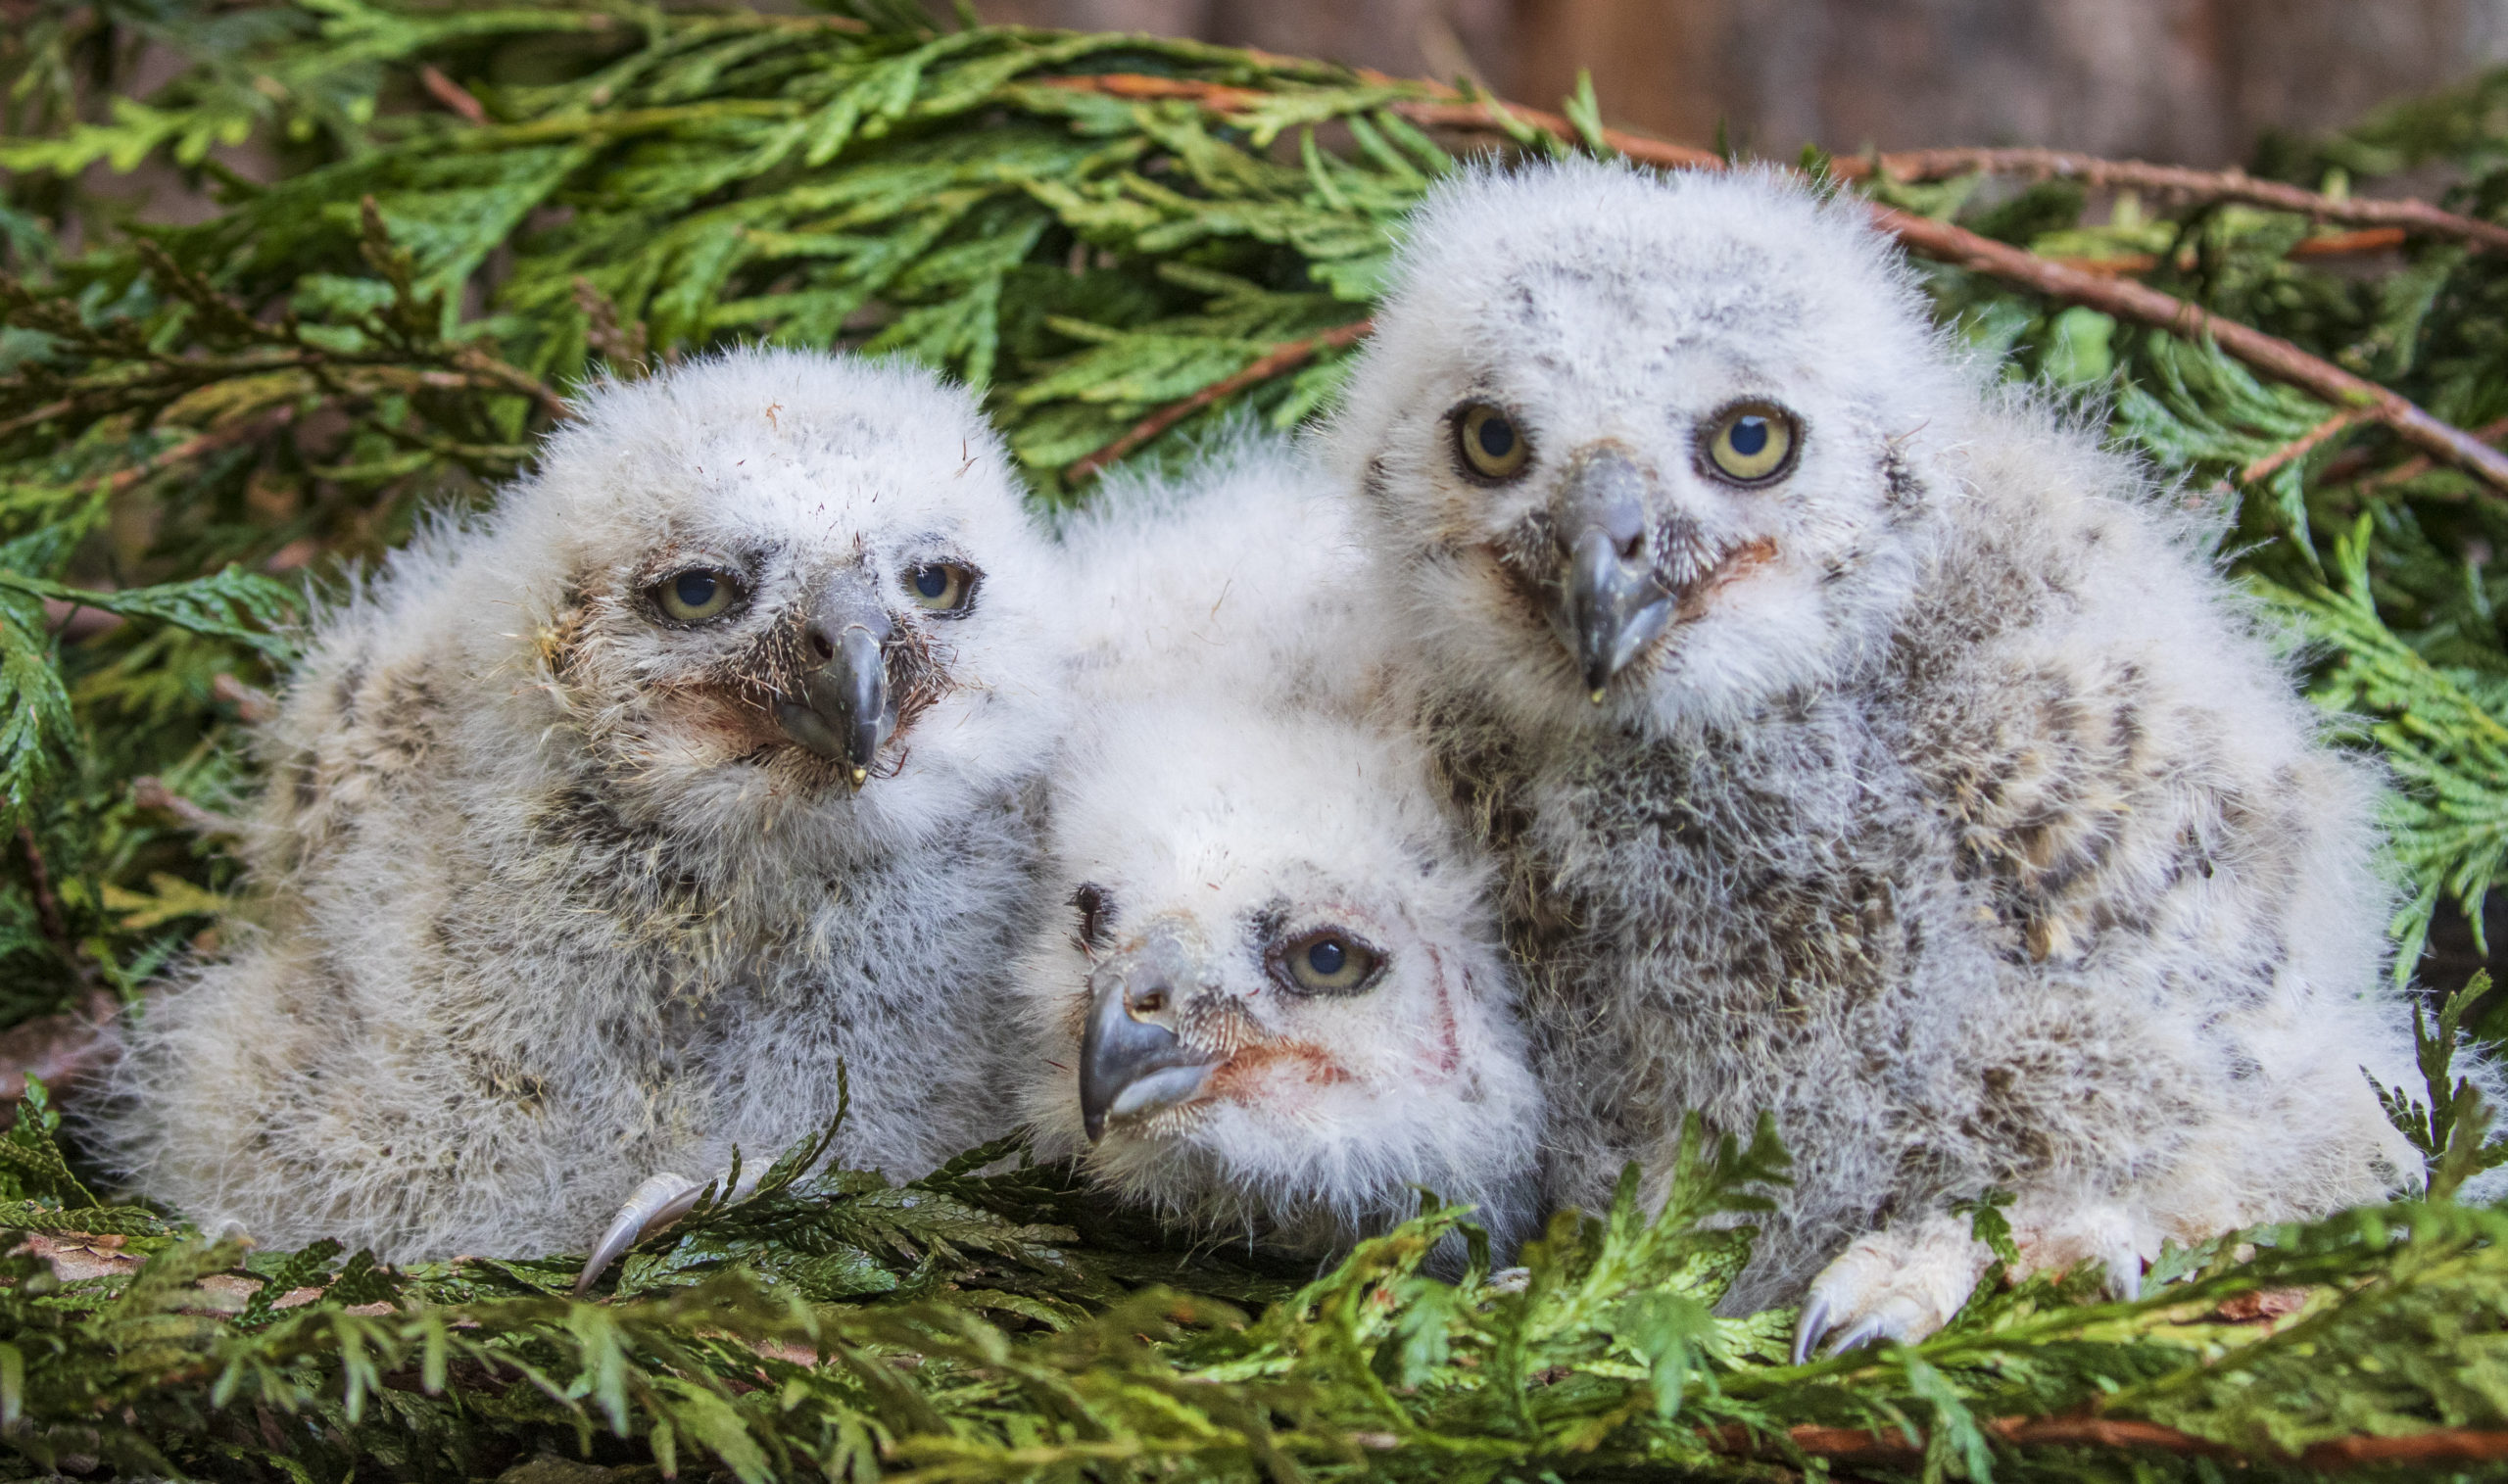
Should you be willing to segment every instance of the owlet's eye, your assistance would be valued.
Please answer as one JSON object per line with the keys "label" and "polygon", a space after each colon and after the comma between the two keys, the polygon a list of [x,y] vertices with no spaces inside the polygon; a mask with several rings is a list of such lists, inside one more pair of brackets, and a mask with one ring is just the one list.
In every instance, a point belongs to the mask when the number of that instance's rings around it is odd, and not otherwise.
{"label": "owlet's eye", "polygon": [[1491,404],[1475,402],[1465,405],[1453,417],[1458,455],[1468,476],[1483,482],[1501,482],[1513,479],[1526,467],[1530,453],[1529,443],[1505,410]]}
{"label": "owlet's eye", "polygon": [[740,593],[737,581],[728,573],[706,568],[693,568],[663,579],[651,590],[651,598],[666,617],[679,623],[700,623],[721,616],[732,607]]}
{"label": "owlet's eye", "polygon": [[970,603],[980,575],[969,567],[953,562],[929,562],[912,567],[906,574],[905,586],[919,607],[940,614],[956,614],[965,611]]}
{"label": "owlet's eye", "polygon": [[1372,946],[1343,930],[1328,928],[1308,933],[1277,948],[1274,958],[1277,973],[1285,977],[1289,987],[1311,994],[1350,994],[1366,988],[1376,979],[1382,958]]}
{"label": "owlet's eye", "polygon": [[1798,444],[1797,425],[1791,414],[1768,403],[1746,403],[1727,409],[1706,430],[1704,452],[1712,472],[1734,484],[1752,485],[1770,481],[1789,469]]}

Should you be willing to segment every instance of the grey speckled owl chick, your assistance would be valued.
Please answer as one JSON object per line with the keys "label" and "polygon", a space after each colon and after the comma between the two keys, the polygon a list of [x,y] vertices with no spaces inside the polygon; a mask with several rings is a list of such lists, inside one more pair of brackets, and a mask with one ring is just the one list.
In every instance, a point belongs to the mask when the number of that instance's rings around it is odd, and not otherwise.
{"label": "grey speckled owl chick", "polygon": [[2372,871],[2372,777],[2314,742],[2310,716],[2181,517],[2138,469],[1948,352],[1903,263],[1850,204],[1827,206],[1766,174],[1661,176],[1582,164],[1462,178],[1423,206],[1334,435],[1423,656],[1418,705],[1453,786],[1511,864],[1508,917],[1553,1115],[1552,1195],[1591,1206],[1629,1158],[1662,1177],[1684,1108],[1735,1132],[1774,1110],[1799,1177],[1728,1305],[1808,1297],[1801,1341],[1924,1333],[1954,1310],[1986,1264],[1952,1204],[2000,1187],[2033,1264],[2096,1258],[2128,1289],[2158,1243],[2379,1197],[2417,1168],[2362,1080],[2412,1077],[2405,1014],[2380,970],[2388,892]]}
{"label": "grey speckled owl chick", "polygon": [[1029,523],[1003,453],[970,399],[910,368],[798,354],[736,353],[597,392],[488,516],[424,537],[368,591],[326,619],[265,742],[271,776],[253,862],[274,913],[266,933],[151,1007],[137,1028],[107,1137],[133,1184],[208,1224],[230,1221],[280,1246],[330,1235],[395,1259],[583,1249],[632,1188],[659,1170],[710,1176],[733,1148],[767,1157],[834,1114],[840,1057],[850,1071],[852,1112],[835,1157],[910,1174],[1009,1126],[988,1014],[1028,923],[1037,857],[1033,794],[1060,729],[1048,543]]}
{"label": "grey speckled owl chick", "polygon": [[1034,1047],[1021,1082],[1041,1154],[1077,1158],[1104,1187],[1228,1237],[1321,1255],[1416,1213],[1420,1186],[1474,1208],[1500,1247],[1511,1248],[1535,1212],[1540,1107],[1496,927],[1489,862],[1444,814],[1417,739],[1373,714],[1390,659],[1345,500],[1286,448],[1251,442],[1171,487],[1110,491],[1068,534],[1081,662],[1074,745],[1053,783],[1051,897],[1072,905],[1038,932],[1021,966]]}

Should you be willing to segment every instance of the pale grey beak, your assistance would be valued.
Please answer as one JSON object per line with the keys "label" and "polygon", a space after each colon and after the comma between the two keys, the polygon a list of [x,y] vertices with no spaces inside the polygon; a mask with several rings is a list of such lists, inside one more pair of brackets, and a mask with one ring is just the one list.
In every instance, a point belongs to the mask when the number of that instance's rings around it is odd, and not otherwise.
{"label": "pale grey beak", "polygon": [[1082,1047],[1080,1088],[1085,1133],[1093,1144],[1102,1138],[1108,1119],[1135,1116],[1192,1099],[1220,1062],[1186,1046],[1174,1030],[1186,957],[1182,945],[1167,933],[1158,933],[1122,961],[1102,966],[1091,978],[1092,995]]}
{"label": "pale grey beak", "polygon": [[856,584],[839,582],[824,596],[804,631],[804,643],[818,666],[802,677],[799,696],[779,699],[775,707],[776,720],[790,738],[822,756],[846,762],[854,788],[861,787],[878,752],[895,730],[899,713],[887,677],[886,645],[894,633],[893,623],[873,598]]}
{"label": "pale grey beak", "polygon": [[1556,621],[1575,657],[1591,699],[1599,705],[1611,681],[1666,629],[1675,607],[1674,597],[1657,578],[1649,550],[1645,473],[1615,446],[1601,445],[1577,454],[1552,502],[1552,519],[1565,568]]}

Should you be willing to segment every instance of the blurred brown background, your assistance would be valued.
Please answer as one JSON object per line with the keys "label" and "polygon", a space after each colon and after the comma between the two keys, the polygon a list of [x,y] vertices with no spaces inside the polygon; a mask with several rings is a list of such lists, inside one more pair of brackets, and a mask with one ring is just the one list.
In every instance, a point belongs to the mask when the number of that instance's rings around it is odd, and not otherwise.
{"label": "blurred brown background", "polygon": [[2309,132],[2347,123],[2375,105],[2508,60],[2508,0],[976,0],[987,19],[1087,28],[1142,29],[1316,56],[1408,74],[1472,75],[1506,97],[1548,108],[1572,87],[1578,68],[1591,68],[1607,119],[1690,143],[1709,143],[1723,120],[1739,144],[1769,154],[1790,154],[1809,141],[1836,151],[2026,143],[2205,166],[2241,162],[2264,129]]}

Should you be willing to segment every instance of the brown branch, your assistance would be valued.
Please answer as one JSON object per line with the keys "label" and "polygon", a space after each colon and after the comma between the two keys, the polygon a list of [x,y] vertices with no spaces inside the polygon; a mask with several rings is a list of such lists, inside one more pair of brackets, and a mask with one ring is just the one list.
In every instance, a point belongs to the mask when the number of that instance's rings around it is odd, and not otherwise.
{"label": "brown branch", "polygon": [[[2375,491],[2405,482],[2429,471],[2434,461],[2425,455],[2416,455],[2361,483],[2364,490]],[[2488,445],[2508,438],[2508,418],[2502,418],[2473,430],[2469,435]],[[2339,466],[2343,460],[2337,460],[2337,467],[2329,468],[2328,477],[2339,477],[2343,471]]]}
{"label": "brown branch", "polygon": [[[1958,227],[1874,203],[1874,224],[1915,252],[2186,338],[2205,338],[2262,374],[2308,391],[2343,412],[2375,418],[2427,455],[2508,492],[2508,457],[2407,400],[2281,339],[2122,276],[2038,256]],[[2035,150],[1944,150],[1879,157],[1879,168],[1896,178],[1915,179],[1981,169],[2065,175],[2100,185],[2126,185],[2210,199],[2235,199],[2348,223],[2437,232],[2487,246],[2508,246],[2508,229],[2413,201],[2343,201],[2236,172],[2211,172]],[[1125,436],[1069,467],[1066,478],[1084,480],[1203,407],[1304,361],[1319,347],[1302,343],[1281,347],[1242,372],[1150,416]],[[1537,110],[1465,98],[1432,84],[1418,84],[1435,98],[1388,103],[1386,108],[1416,122],[1505,131],[1508,118],[1574,145],[1582,137],[1564,118]],[[1113,73],[1038,79],[1050,85],[1134,97],[1188,98],[1218,113],[1239,112],[1263,95],[1251,90],[1190,80]],[[1630,159],[1667,168],[1721,168],[1724,161],[1711,152],[1606,129],[1603,142]],[[1874,162],[1838,159],[1831,168],[1849,178],[1870,174]],[[1395,86],[1401,79],[1362,72],[1363,79]],[[1351,340],[1368,332],[1364,321],[1348,330]],[[2366,247],[2355,233],[2342,252]]]}
{"label": "brown branch", "polygon": [[430,95],[447,108],[473,125],[484,124],[487,120],[486,109],[476,97],[432,65],[421,65],[418,75],[422,86]]}
{"label": "brown branch", "polygon": [[1192,414],[1237,393],[1299,366],[1324,350],[1349,346],[1373,331],[1373,319],[1362,319],[1306,339],[1281,344],[1238,372],[1205,387],[1190,397],[1154,411],[1117,439],[1066,468],[1065,479],[1076,484],[1093,476]]}
{"label": "brown branch", "polygon": [[[2301,1466],[2327,1473],[2373,1465],[2481,1461],[2508,1459],[2508,1432],[2449,1428],[2396,1437],[2351,1437],[2311,1445],[2295,1455],[2249,1452],[2154,1423],[2087,1415],[2037,1418],[2007,1417],[1983,1423],[1985,1432],[2012,1447],[2084,1446],[2114,1450],[2146,1450],[2182,1456],[2298,1462]],[[1921,1463],[1927,1451],[1922,1437],[1839,1427],[1797,1426],[1785,1433],[1792,1453],[1850,1464],[1913,1466]],[[1736,1424],[1711,1432],[1707,1441],[1717,1453],[1772,1460],[1787,1458],[1788,1448]]]}
{"label": "brown branch", "polygon": [[[1507,118],[1570,143],[1582,143],[1581,136],[1564,117],[1528,107],[1469,98],[1443,85],[1361,70],[1362,80],[1380,86],[1419,89],[1428,97],[1388,101],[1384,109],[1415,123],[1512,134]],[[1117,72],[1048,76],[1026,80],[1041,85],[1138,100],[1186,99],[1216,114],[1245,113],[1273,95],[1254,89],[1191,79],[1134,73]],[[1614,129],[1603,130],[1605,144],[1629,158],[1667,168],[1719,168],[1724,162],[1717,154]]]}
{"label": "brown branch", "polygon": [[203,434],[165,451],[132,467],[116,472],[107,482],[112,492],[119,494],[174,465],[257,441],[275,432],[292,421],[296,411],[292,405],[283,405],[256,418],[242,420]]}
{"label": "brown branch", "polygon": [[2252,461],[2239,472],[2239,481],[2248,484],[2260,483],[2282,468],[2311,453],[2326,442],[2362,420],[2364,414],[2356,409],[2347,408],[2335,412],[2298,437]]}
{"label": "brown branch", "polygon": [[227,816],[209,809],[175,792],[155,775],[144,775],[131,781],[132,801],[137,807],[171,815],[189,832],[203,838],[239,838],[245,833],[242,825]]}
{"label": "brown branch", "polygon": [[1904,183],[1936,180],[1972,172],[2071,178],[2092,186],[2132,188],[2193,201],[2234,201],[2352,225],[2394,228],[2458,239],[2488,248],[2508,247],[2508,228],[2415,200],[2337,198],[2279,182],[2256,179],[2240,170],[2213,171],[2090,157],[2051,150],[2021,149],[1942,149],[1886,154],[1873,158],[1837,157],[1830,162],[1832,171],[1843,178],[1862,179],[1878,173]]}
{"label": "brown branch", "polygon": [[2391,250],[2402,247],[2410,234],[2401,227],[2376,227],[2343,232],[2328,233],[2304,238],[2290,249],[2287,256],[2293,259],[2339,256]]}
{"label": "brown branch", "polygon": [[214,677],[212,685],[213,699],[235,706],[240,719],[250,725],[258,725],[277,715],[278,701],[268,694],[243,682],[230,673],[220,672]]}
{"label": "brown branch", "polygon": [[1193,79],[1126,72],[1113,72],[1046,76],[1024,79],[1035,84],[1072,91],[1099,93],[1120,98],[1147,101],[1179,99],[1191,101],[1213,113],[1231,114],[1245,111],[1271,95],[1256,90]]}
{"label": "brown branch", "polygon": [[119,628],[125,622],[121,615],[63,599],[47,598],[42,600],[47,624],[52,634],[64,643],[72,645]]}
{"label": "brown branch", "polygon": [[[1501,106],[1488,101],[1422,102],[1393,102],[1387,110],[1416,123],[1507,132],[1500,110],[1520,122],[1568,143],[1582,144],[1582,136],[1564,117],[1512,103]],[[1632,160],[1667,168],[1721,168],[1726,162],[1716,153],[1606,127],[1601,133],[1606,146]]]}
{"label": "brown branch", "polygon": [[121,1004],[109,990],[91,987],[78,1008],[24,1022],[0,1033],[0,1129],[12,1125],[29,1076],[40,1078],[55,1094],[68,1095],[111,1065],[122,1049],[115,1026]]}
{"label": "brown branch", "polygon": [[1875,204],[1871,210],[1875,223],[1913,251],[2046,294],[2191,339],[2209,338],[2223,351],[2273,379],[2295,386],[2341,409],[2357,410],[2387,425],[2399,437],[2436,459],[2473,473],[2501,491],[2508,491],[2508,458],[2464,431],[2443,422],[2402,397],[2307,353],[2291,343],[2135,281],[2088,273],[1953,225]]}
{"label": "brown branch", "polygon": [[52,886],[47,863],[30,825],[21,824],[17,836],[28,872],[30,889],[39,931],[65,961],[74,965],[80,962],[77,946],[67,926],[58,897]]}
{"label": "brown branch", "polygon": [[574,407],[543,381],[488,354],[474,345],[464,345],[454,349],[451,359],[472,380],[485,382],[534,401],[553,421],[570,421],[576,416]]}

